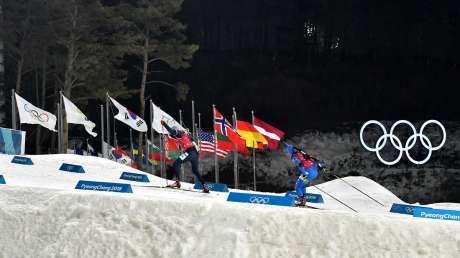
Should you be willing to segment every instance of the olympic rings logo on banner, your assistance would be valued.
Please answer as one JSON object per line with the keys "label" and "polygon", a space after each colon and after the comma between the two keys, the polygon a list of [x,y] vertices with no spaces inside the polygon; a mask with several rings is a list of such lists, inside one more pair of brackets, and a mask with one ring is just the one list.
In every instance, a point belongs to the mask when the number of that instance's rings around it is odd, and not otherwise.
{"label": "olympic rings logo on banner", "polygon": [[266,204],[269,203],[270,199],[267,197],[263,197],[251,196],[249,200],[252,203],[262,204]]}
{"label": "olympic rings logo on banner", "polygon": [[40,113],[36,110],[32,109],[29,109],[27,106],[27,104],[24,104],[24,110],[30,114],[36,119],[41,122],[48,122],[49,120],[49,116],[45,113]]}
{"label": "olympic rings logo on banner", "polygon": [[[387,133],[385,126],[377,120],[369,120],[361,127],[360,134],[360,140],[363,147],[368,151],[375,152],[378,158],[383,164],[391,166],[397,163],[401,160],[403,153],[405,152],[408,159],[414,164],[418,165],[425,164],[431,158],[432,152],[441,149],[446,140],[446,132],[444,127],[438,120],[428,120],[422,125],[418,134],[413,124],[406,120],[400,120],[396,122],[391,126],[390,133]],[[363,133],[366,127],[371,124],[376,124],[382,129],[383,135],[377,140],[375,148],[371,148],[364,142]],[[443,135],[441,143],[437,146],[433,147],[431,142],[426,135],[423,134],[424,129],[429,124],[436,124],[441,128]],[[415,160],[410,156],[409,151],[411,149],[415,146],[417,138],[420,138],[421,143],[428,151],[427,157],[421,161]],[[380,152],[385,146],[389,137],[391,143],[399,152],[398,157],[392,161],[386,161],[381,157]],[[407,140],[403,146],[400,139],[394,134],[395,128],[402,123],[409,126],[413,133]]]}
{"label": "olympic rings logo on banner", "polygon": [[414,208],[412,207],[406,207],[405,210],[408,214],[413,214],[414,210]]}

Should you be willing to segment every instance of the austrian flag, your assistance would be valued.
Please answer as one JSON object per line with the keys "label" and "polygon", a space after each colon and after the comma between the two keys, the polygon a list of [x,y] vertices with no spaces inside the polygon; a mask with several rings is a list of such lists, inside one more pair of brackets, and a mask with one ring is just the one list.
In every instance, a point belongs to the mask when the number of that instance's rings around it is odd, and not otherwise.
{"label": "austrian flag", "polygon": [[282,131],[265,122],[258,118],[254,117],[254,126],[261,134],[265,136],[265,137],[268,141],[268,148],[272,150],[274,150],[278,148],[279,143],[281,139],[284,135],[285,133]]}

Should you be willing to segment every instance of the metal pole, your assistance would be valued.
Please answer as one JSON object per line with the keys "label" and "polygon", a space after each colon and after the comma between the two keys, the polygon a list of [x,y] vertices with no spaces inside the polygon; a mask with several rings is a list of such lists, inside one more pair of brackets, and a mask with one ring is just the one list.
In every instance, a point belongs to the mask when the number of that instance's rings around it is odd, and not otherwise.
{"label": "metal pole", "polygon": [[11,101],[12,121],[12,129],[17,129],[16,111],[15,95],[15,91],[16,90],[12,89]]}
{"label": "metal pole", "polygon": [[[118,146],[117,138],[116,127],[116,120],[114,116],[113,119],[113,139],[114,147],[117,148]],[[141,146],[138,146],[138,150],[140,147]],[[113,117],[113,112],[112,115]]]}
{"label": "metal pole", "polygon": [[[63,138],[65,137],[63,133],[64,129],[65,126],[69,126],[65,124],[64,117],[67,117],[63,114],[65,114],[65,107],[63,101],[63,92],[61,91],[59,91],[59,103],[61,112],[60,113],[61,128],[60,132],[61,142],[62,147],[61,148],[61,153],[67,154],[67,149],[62,148],[64,147],[69,148],[68,133],[69,135],[69,127],[67,130],[67,136],[66,134],[67,139]],[[66,146],[64,146],[64,142],[67,142]]]}
{"label": "metal pole", "polygon": [[[87,143],[86,149],[87,153],[86,156],[93,156],[90,154],[89,147],[89,142],[87,137],[86,140],[86,145]],[[91,155],[88,155],[89,154]]]}
{"label": "metal pole", "polygon": [[118,148],[117,138],[117,134],[115,130],[115,123],[114,125],[114,147],[117,148]]}
{"label": "metal pole", "polygon": [[106,131],[107,137],[107,157],[109,157],[108,152],[109,154],[110,144],[110,119],[109,110],[110,102],[108,93],[107,91],[106,98],[106,117],[107,121],[106,125],[107,129]]}
{"label": "metal pole", "polygon": [[[198,134],[201,130],[201,115],[202,114],[198,113],[198,130],[196,130],[197,132],[196,131],[197,137],[196,135],[198,143],[200,144],[201,141],[198,139],[200,139],[198,135]],[[199,170],[201,173],[202,169],[202,162],[199,162]],[[201,149],[201,146],[200,147]]]}
{"label": "metal pole", "polygon": [[[257,143],[253,142],[252,155],[253,153],[253,178],[254,186],[254,190],[255,192],[257,188],[256,187],[257,183],[256,182],[256,161],[255,150],[256,146],[254,145]],[[254,112],[252,109],[251,113],[252,117],[252,125],[254,125]]]}
{"label": "metal pole", "polygon": [[[234,152],[233,150],[234,158],[234,185],[235,189],[238,189],[239,187],[239,182],[238,163],[238,154],[237,147],[236,143],[233,143],[234,147]],[[237,129],[237,116],[235,108],[233,106],[233,113],[232,117],[233,127],[236,131]]]}
{"label": "metal pole", "polygon": [[[185,170],[183,164],[181,167],[181,179],[178,180],[184,180],[185,176]],[[179,110],[179,115],[180,125],[183,126],[182,110],[180,108]],[[192,137],[193,138],[194,138],[193,134]]]}
{"label": "metal pole", "polygon": [[163,134],[159,134],[160,152],[160,176],[165,178],[167,184],[167,179],[165,174],[164,163],[164,158],[165,156],[163,142],[164,144]]}
{"label": "metal pole", "polygon": [[[153,147],[154,139],[153,121],[154,117],[153,110],[153,103],[151,99],[150,101],[150,127],[151,135],[150,133],[152,147]],[[154,171],[154,166],[152,161],[151,166],[151,172],[153,175]]]}
{"label": "metal pole", "polygon": [[349,183],[342,178],[341,178],[334,174],[333,176],[337,178],[338,179],[342,180],[344,182],[348,185],[365,195],[377,203],[384,207],[386,206],[384,205],[378,201],[362,191]]}
{"label": "metal pole", "polygon": [[192,100],[192,130],[193,140],[197,140],[196,136],[196,132],[195,117],[195,107],[194,100]]}
{"label": "metal pole", "polygon": [[100,105],[100,109],[101,123],[101,151],[102,157],[106,158],[106,154],[104,150],[104,136],[105,138],[104,131],[104,106],[102,105]]}
{"label": "metal pole", "polygon": [[[214,148],[214,156],[215,174],[215,179],[216,183],[219,183],[219,169],[218,165],[217,148],[217,133],[215,129],[215,126],[213,126],[214,128],[214,137],[215,141]],[[215,125],[215,106],[214,104],[212,105],[213,111],[213,125]]]}
{"label": "metal pole", "polygon": [[132,130],[130,127],[129,131],[129,135],[130,149],[130,154],[132,158],[134,158],[133,151],[133,143],[132,134]]}
{"label": "metal pole", "polygon": [[62,145],[61,138],[61,132],[60,134],[61,128],[61,124],[60,119],[61,115],[61,110],[60,103],[56,103],[57,107],[57,118],[58,134],[57,136],[58,140],[58,144],[57,153],[60,154],[61,152],[61,143]]}
{"label": "metal pole", "polygon": [[[146,154],[145,158],[146,164],[145,163],[147,169],[148,167],[148,163],[149,163],[148,159],[149,155],[148,137],[148,133],[147,132],[143,135],[145,135],[145,154]],[[142,157],[141,155],[142,163],[144,160]]]}

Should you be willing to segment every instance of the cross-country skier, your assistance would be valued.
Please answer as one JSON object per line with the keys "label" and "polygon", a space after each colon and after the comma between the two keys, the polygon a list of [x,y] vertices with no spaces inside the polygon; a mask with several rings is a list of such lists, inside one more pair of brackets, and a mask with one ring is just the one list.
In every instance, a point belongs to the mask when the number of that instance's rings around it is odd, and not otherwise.
{"label": "cross-country skier", "polygon": [[318,171],[322,171],[327,172],[324,162],[317,159],[303,151],[295,147],[286,144],[286,149],[289,154],[291,159],[296,165],[299,170],[300,175],[296,181],[295,188],[298,198],[298,206],[305,206],[307,201],[306,192],[306,188],[312,180],[313,181],[318,175]]}
{"label": "cross-country skier", "polygon": [[173,164],[173,168],[175,173],[176,180],[170,187],[180,188],[180,175],[182,163],[190,161],[192,168],[193,173],[203,186],[203,192],[209,193],[209,189],[207,185],[202,178],[200,174],[198,165],[199,161],[199,156],[197,148],[195,144],[191,139],[189,134],[175,127],[171,128],[164,120],[161,120],[161,124],[166,128],[172,138],[176,139],[184,152],[175,160]]}

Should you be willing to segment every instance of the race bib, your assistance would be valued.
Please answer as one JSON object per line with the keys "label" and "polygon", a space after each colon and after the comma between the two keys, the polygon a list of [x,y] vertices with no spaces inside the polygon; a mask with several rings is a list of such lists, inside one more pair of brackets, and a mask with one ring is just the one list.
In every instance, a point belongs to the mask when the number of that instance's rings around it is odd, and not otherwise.
{"label": "race bib", "polygon": [[185,152],[179,156],[179,159],[183,161],[189,154],[190,153]]}

